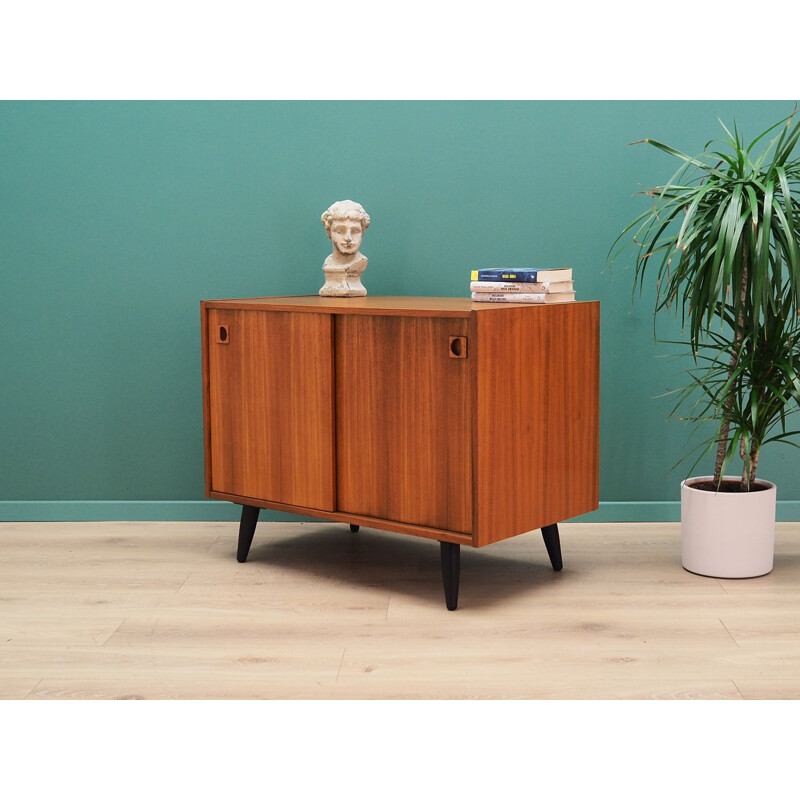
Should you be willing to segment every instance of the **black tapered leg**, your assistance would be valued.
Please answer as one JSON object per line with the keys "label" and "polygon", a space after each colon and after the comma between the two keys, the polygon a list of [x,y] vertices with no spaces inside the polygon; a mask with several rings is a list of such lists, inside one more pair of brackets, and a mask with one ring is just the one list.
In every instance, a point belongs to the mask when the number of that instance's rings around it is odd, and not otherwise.
{"label": "black tapered leg", "polygon": [[460,574],[460,545],[456,543],[444,542],[440,542],[441,565],[446,604],[448,610],[455,610],[457,606]]}
{"label": "black tapered leg", "polygon": [[562,570],[563,566],[559,534],[557,524],[552,524],[543,527],[541,530],[547,552],[554,570],[558,571]]}
{"label": "black tapered leg", "polygon": [[256,507],[244,505],[242,509],[239,531],[237,557],[237,561],[241,563],[246,561],[254,535],[260,509]]}
{"label": "black tapered leg", "polygon": [[359,531],[359,525],[354,524],[350,524],[350,531],[355,533]]}

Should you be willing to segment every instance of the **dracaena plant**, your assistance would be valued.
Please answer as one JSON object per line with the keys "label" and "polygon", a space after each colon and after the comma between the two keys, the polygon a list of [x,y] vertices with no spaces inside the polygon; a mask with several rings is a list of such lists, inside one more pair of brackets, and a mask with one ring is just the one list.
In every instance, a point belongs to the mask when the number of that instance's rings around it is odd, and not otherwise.
{"label": "dracaena plant", "polygon": [[800,130],[793,113],[746,144],[735,125],[733,133],[721,123],[727,137],[709,142],[699,156],[692,156],[649,138],[635,144],[646,143],[679,159],[681,165],[666,184],[642,192],[651,198],[650,207],[634,219],[617,238],[609,253],[615,257],[632,243],[636,247],[634,289],[643,290],[646,275],[657,273],[654,313],[672,312],[680,319],[694,361],[688,385],[679,391],[674,414],[698,423],[712,422],[713,434],[704,441],[696,465],[707,451],[716,449],[714,486],[720,488],[723,475],[734,454],[743,458],[741,490],[748,491],[756,477],[760,448],[769,441],[789,441],[797,432],[787,427],[787,419],[800,404],[800,158],[793,156]]}

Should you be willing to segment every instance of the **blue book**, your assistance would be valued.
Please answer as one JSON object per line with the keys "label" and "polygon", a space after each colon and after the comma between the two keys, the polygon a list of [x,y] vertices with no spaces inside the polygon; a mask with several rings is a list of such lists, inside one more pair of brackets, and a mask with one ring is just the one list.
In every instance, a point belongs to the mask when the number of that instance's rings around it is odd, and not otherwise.
{"label": "blue book", "polygon": [[558,281],[572,281],[572,268],[544,269],[531,269],[527,268],[517,269],[499,269],[478,269],[471,272],[471,281],[516,281],[535,282]]}

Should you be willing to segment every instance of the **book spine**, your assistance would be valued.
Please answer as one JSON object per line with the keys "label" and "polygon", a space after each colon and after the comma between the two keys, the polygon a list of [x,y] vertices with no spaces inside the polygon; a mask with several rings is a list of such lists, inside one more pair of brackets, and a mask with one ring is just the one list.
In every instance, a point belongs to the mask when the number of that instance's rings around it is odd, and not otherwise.
{"label": "book spine", "polygon": [[473,301],[482,302],[498,302],[521,303],[561,303],[574,301],[575,297],[575,292],[539,293],[512,293],[476,292],[472,292],[471,297]]}
{"label": "book spine", "polygon": [[479,302],[516,302],[539,303],[545,303],[546,293],[506,293],[484,292],[472,292],[472,300]]}
{"label": "book spine", "polygon": [[517,269],[513,270],[495,269],[480,269],[471,271],[471,279],[482,281],[514,281],[537,282],[539,279],[539,273],[547,273],[547,270],[529,269]]}
{"label": "book spine", "polygon": [[475,292],[538,293],[547,293],[555,291],[573,291],[573,281],[555,282],[490,281],[476,281],[470,282],[470,291]]}

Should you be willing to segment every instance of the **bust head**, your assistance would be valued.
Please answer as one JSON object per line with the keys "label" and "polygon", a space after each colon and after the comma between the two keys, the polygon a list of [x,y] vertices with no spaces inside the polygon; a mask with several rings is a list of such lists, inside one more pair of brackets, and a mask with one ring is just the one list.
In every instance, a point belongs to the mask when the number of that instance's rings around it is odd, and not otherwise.
{"label": "bust head", "polygon": [[338,254],[345,259],[350,258],[357,254],[363,237],[364,232],[370,223],[369,215],[360,204],[350,200],[344,200],[332,204],[322,215],[321,220],[333,245],[334,255]]}

